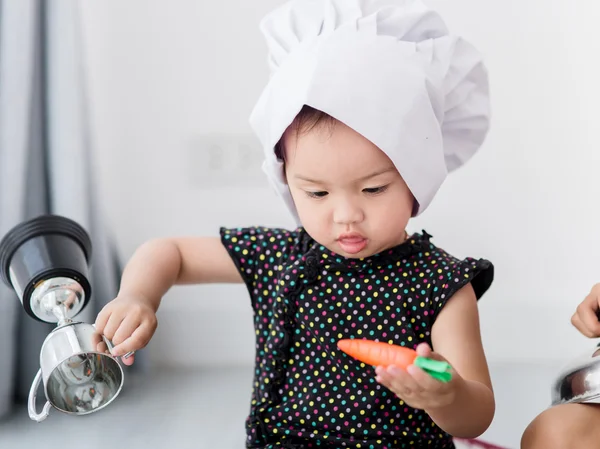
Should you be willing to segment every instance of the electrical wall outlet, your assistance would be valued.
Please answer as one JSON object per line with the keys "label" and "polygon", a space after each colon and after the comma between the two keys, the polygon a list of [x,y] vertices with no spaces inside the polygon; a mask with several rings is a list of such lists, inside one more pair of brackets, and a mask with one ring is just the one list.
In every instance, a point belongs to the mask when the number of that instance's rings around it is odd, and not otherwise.
{"label": "electrical wall outlet", "polygon": [[215,133],[201,135],[194,138],[189,150],[189,161],[187,169],[192,185],[199,188],[230,187],[261,187],[269,185],[261,168],[264,158],[263,151],[258,140],[252,134],[237,134]]}

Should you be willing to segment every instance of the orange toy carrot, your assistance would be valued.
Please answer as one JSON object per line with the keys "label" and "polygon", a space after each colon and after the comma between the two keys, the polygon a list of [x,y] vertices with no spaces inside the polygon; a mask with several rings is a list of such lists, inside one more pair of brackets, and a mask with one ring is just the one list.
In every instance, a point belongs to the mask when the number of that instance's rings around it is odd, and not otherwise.
{"label": "orange toy carrot", "polygon": [[368,365],[387,367],[393,365],[405,369],[412,364],[419,367],[435,378],[443,382],[448,382],[451,378],[450,365],[446,362],[429,359],[424,357],[418,356],[415,350],[408,348],[383,342],[363,339],[344,339],[338,341],[337,345],[340,350],[354,358]]}
{"label": "orange toy carrot", "polygon": [[377,341],[358,339],[344,339],[337,342],[338,348],[347,354],[369,365],[386,367],[394,365],[405,369],[415,361],[417,354],[415,350],[409,348]]}

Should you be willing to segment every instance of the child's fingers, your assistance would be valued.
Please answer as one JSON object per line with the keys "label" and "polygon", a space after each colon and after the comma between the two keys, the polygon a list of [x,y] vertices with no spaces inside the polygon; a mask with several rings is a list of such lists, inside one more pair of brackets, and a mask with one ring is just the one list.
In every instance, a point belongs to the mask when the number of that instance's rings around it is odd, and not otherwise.
{"label": "child's fingers", "polygon": [[98,333],[102,335],[104,334],[104,330],[107,323],[109,319],[111,314],[106,307],[101,310],[96,319],[95,323],[95,327]]}
{"label": "child's fingers", "polygon": [[142,325],[137,328],[127,339],[120,344],[114,347],[112,353],[115,356],[121,356],[127,353],[132,351],[136,351],[144,347],[149,341],[152,335],[154,329],[152,329],[149,323],[142,323]]}
{"label": "child's fingers", "polygon": [[396,393],[392,384],[392,376],[391,376],[387,373],[383,367],[378,367],[378,370],[376,370],[377,375],[376,376],[376,381],[388,389],[395,392]]}
{"label": "child's fingers", "polygon": [[418,356],[424,357],[428,357],[432,354],[432,350],[430,346],[426,343],[421,343],[417,346],[416,351]]}
{"label": "child's fingers", "polygon": [[386,373],[386,368],[382,366],[377,366],[375,370],[376,375],[376,379],[379,383],[381,381],[383,382],[389,380],[390,380],[390,376]]}
{"label": "child's fingers", "polygon": [[95,347],[97,352],[102,353],[108,353],[108,348],[101,334],[97,332],[95,332],[92,336],[92,343],[94,347]]}
{"label": "child's fingers", "polygon": [[408,397],[423,391],[422,387],[412,378],[412,376],[402,369],[394,366],[390,366],[379,375],[388,384],[390,389],[398,395],[402,397]]}
{"label": "child's fingers", "polygon": [[383,376],[384,375],[378,373],[376,376],[375,380],[380,384],[389,389],[391,389],[391,386],[389,377]]}
{"label": "child's fingers", "polygon": [[103,330],[102,334],[107,338],[112,341],[114,337],[116,332],[121,324],[121,323],[125,317],[125,315],[121,313],[117,314],[118,313],[111,313],[109,318]]}
{"label": "child's fingers", "polygon": [[97,346],[102,343],[103,343],[103,339],[102,334],[98,332],[94,332],[91,337],[92,341],[92,345]]}
{"label": "child's fingers", "polygon": [[571,321],[572,325],[583,335],[589,338],[593,338],[594,336],[593,332],[590,331],[584,324],[577,313],[572,316]]}
{"label": "child's fingers", "polygon": [[593,336],[600,336],[600,322],[597,314],[599,309],[598,298],[595,294],[591,293],[577,308],[577,315],[580,321],[588,332]]}
{"label": "child's fingers", "polygon": [[412,377],[422,390],[427,391],[434,391],[442,387],[443,384],[439,381],[435,379],[430,375],[418,367],[411,364],[407,369],[408,374]]}
{"label": "child's fingers", "polygon": [[100,353],[109,353],[108,348],[106,344],[102,339],[100,342],[96,344],[96,351]]}
{"label": "child's fingers", "polygon": [[130,366],[134,363],[135,359],[135,354],[133,354],[127,358],[121,357],[121,359],[124,365]]}
{"label": "child's fingers", "polygon": [[135,330],[142,324],[139,318],[134,316],[128,315],[120,324],[112,339],[113,346],[116,346],[122,343],[135,332]]}

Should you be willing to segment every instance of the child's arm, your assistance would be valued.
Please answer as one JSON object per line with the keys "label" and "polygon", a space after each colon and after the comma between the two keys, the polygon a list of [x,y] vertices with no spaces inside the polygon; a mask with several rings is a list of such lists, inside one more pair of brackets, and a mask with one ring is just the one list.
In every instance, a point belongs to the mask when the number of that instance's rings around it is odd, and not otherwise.
{"label": "child's arm", "polygon": [[131,293],[145,293],[157,310],[161,297],[175,284],[230,283],[242,282],[241,275],[218,237],[190,237],[152,240],[144,244],[136,251],[124,270],[121,285],[120,292]]}
{"label": "child's arm", "polygon": [[[242,282],[242,278],[237,268],[218,237],[203,237],[199,238],[177,238],[152,240],[142,245],[134,254],[125,267],[118,296],[103,308],[96,320],[97,331],[105,336],[115,344],[113,354],[120,355],[143,348],[150,340],[157,327],[156,312],[165,293],[175,284],[222,283],[235,283]],[[128,364],[133,363],[133,358],[123,360]]]}
{"label": "child's arm", "polygon": [[435,352],[425,343],[420,344],[416,349],[418,356],[448,361],[453,367],[452,379],[446,383],[439,381],[414,365],[408,366],[406,370],[393,366],[385,368],[380,366],[376,368],[377,380],[392,391],[407,404],[415,408],[425,410],[436,424],[445,431],[455,437],[472,438],[479,436],[490,426],[495,410],[494,397],[480,335],[478,313],[475,294],[469,283],[452,296],[441,310],[432,328],[432,344]]}
{"label": "child's arm", "polygon": [[426,410],[436,424],[450,434],[457,437],[474,438],[483,433],[491,424],[495,411],[495,402],[487,363],[481,339],[477,301],[472,286],[468,284],[452,297],[440,312],[432,328],[432,349],[447,359],[459,375],[455,399],[450,405],[437,409]]}

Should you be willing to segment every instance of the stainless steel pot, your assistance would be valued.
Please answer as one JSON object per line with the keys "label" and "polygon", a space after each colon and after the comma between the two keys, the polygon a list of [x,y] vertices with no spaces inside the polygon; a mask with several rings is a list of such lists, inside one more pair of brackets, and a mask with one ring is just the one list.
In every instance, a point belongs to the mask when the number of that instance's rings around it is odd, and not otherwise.
{"label": "stainless steel pot", "polygon": [[[45,338],[40,355],[40,368],[31,386],[28,403],[29,417],[39,423],[48,416],[52,407],[62,412],[75,415],[84,415],[100,410],[112,402],[121,391],[124,377],[122,368],[118,361],[110,355],[112,347],[109,341],[97,333],[93,325],[80,322],[70,322],[56,328]],[[47,401],[40,414],[36,410],[36,395],[42,380]],[[106,347],[104,352],[98,349]]]}
{"label": "stainless steel pot", "polygon": [[591,350],[582,356],[575,359],[564,368],[557,377],[552,387],[552,405],[571,403],[600,403],[600,343]]}

